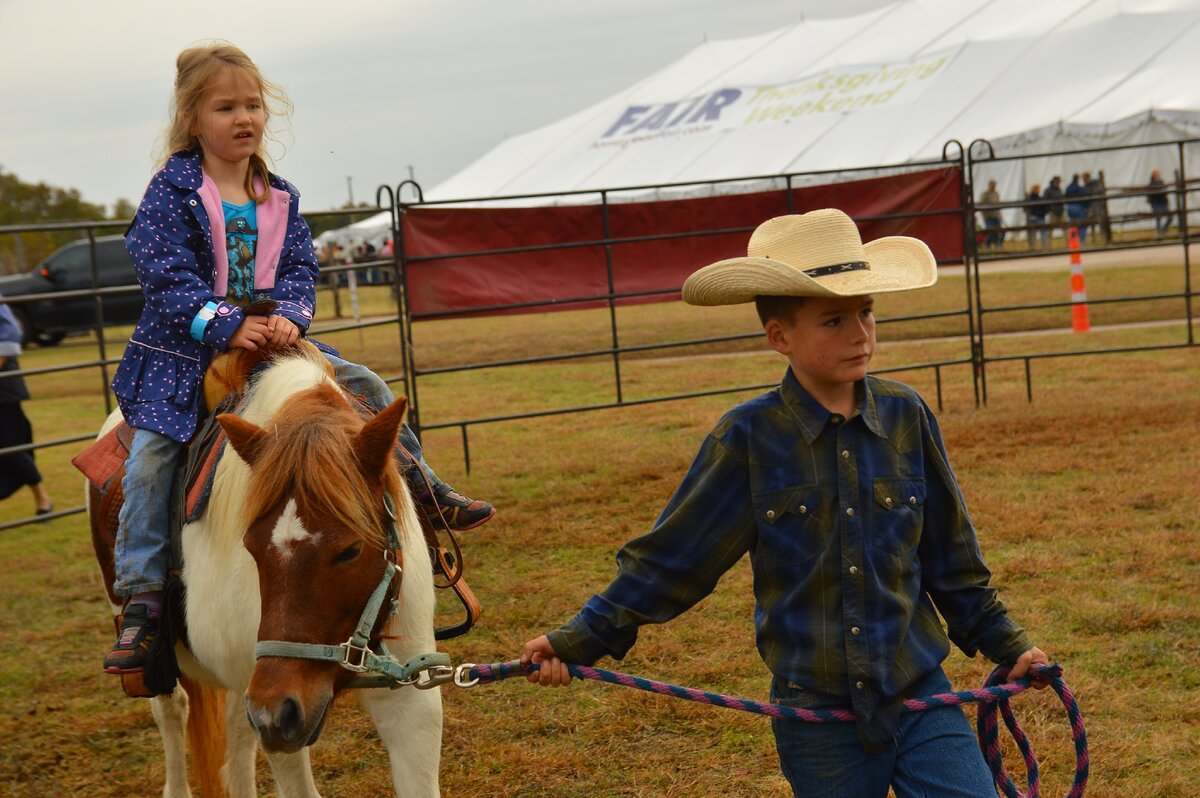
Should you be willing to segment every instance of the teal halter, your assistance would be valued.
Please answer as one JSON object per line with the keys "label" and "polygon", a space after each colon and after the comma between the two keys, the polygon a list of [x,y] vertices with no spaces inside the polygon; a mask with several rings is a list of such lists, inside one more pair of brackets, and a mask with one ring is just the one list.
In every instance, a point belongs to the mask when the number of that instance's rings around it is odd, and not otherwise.
{"label": "teal halter", "polygon": [[[347,687],[354,688],[415,686],[422,689],[428,689],[453,680],[454,674],[448,655],[438,652],[417,655],[403,663],[394,658],[380,642],[380,654],[370,649],[370,637],[388,594],[392,579],[398,574],[403,578],[402,568],[397,564],[397,554],[402,548],[396,527],[395,501],[385,491],[383,499],[384,508],[390,520],[386,527],[388,543],[383,555],[387,563],[382,580],[372,593],[360,617],[356,630],[347,641],[339,645],[314,644],[285,641],[259,641],[255,647],[255,658],[279,657],[333,662],[348,670],[362,675],[351,680]],[[392,599],[388,611],[388,619],[397,611],[397,601]]]}

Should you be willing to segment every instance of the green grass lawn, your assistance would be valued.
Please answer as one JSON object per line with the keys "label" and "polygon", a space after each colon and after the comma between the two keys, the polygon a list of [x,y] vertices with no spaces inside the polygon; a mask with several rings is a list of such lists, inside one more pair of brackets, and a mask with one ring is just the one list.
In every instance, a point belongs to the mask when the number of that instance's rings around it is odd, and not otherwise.
{"label": "green grass lawn", "polygon": [[[1099,798],[1192,798],[1200,781],[1200,526],[1195,513],[1200,456],[1200,360],[1196,348],[1033,361],[1033,404],[1026,403],[1024,362],[988,364],[989,405],[976,410],[969,366],[944,368],[942,427],[985,552],[1010,611],[1065,671],[1080,700],[1091,742],[1092,778],[1087,795]],[[450,482],[499,506],[495,521],[463,536],[469,578],[485,614],[470,636],[443,644],[455,661],[490,662],[514,658],[523,641],[565,620],[613,575],[613,556],[622,542],[647,530],[685,471],[703,436],[740,394],[477,426],[470,433],[472,474],[466,474],[458,429],[433,430],[425,438],[430,460]],[[467,691],[443,687],[446,710],[442,792],[458,797],[786,796],[766,719],[590,682],[551,692],[512,680]],[[161,785],[160,749],[147,704],[125,698],[98,666],[112,629],[82,515],[0,531],[0,737],[0,795],[153,795]],[[749,566],[744,561],[727,574],[712,596],[671,624],[646,629],[620,671],[763,700],[769,681],[755,651]],[[611,358],[510,369],[487,369],[422,378],[420,399],[427,423],[612,400]],[[427,367],[582,348],[610,336],[606,311],[429,323],[417,326],[417,361]],[[750,343],[630,358],[622,366],[627,398],[778,381],[784,361]],[[342,698],[313,754],[317,783],[325,796],[388,795],[387,757],[355,699]],[[30,378],[35,399],[25,405],[41,440],[87,433],[104,417],[103,379],[92,369]],[[622,344],[755,329],[748,308],[705,310],[674,304],[621,309]],[[1019,697],[1013,704],[1040,757],[1044,796],[1066,794],[1075,765],[1069,730],[1054,696],[1049,691]],[[988,338],[988,356],[1180,343],[1185,331],[1177,325]],[[906,322],[881,326],[877,369],[962,357],[966,346],[938,323]],[[400,369],[393,328],[338,334],[336,344],[386,374]],[[60,507],[82,502],[82,480],[67,462],[77,445],[39,451],[38,459]],[[881,318],[955,307],[962,298],[947,279],[939,289],[880,301]],[[1064,275],[1006,275],[997,304],[1066,292]],[[1096,271],[1093,292],[1150,293],[1174,282],[1176,272],[1143,267],[1108,285]],[[74,339],[61,348],[30,350],[22,365],[33,368],[93,358],[95,345]],[[957,688],[979,685],[991,665],[954,653],[946,665]],[[934,372],[920,369],[898,374],[933,402]],[[1179,312],[1146,302],[1142,313],[1104,321],[1164,321]],[[19,495],[0,505],[0,523],[27,514],[32,498]],[[1069,327],[1068,309],[1010,330]],[[265,764],[260,767],[262,795],[273,794]],[[1019,772],[1021,761],[1009,745],[1005,762]]]}

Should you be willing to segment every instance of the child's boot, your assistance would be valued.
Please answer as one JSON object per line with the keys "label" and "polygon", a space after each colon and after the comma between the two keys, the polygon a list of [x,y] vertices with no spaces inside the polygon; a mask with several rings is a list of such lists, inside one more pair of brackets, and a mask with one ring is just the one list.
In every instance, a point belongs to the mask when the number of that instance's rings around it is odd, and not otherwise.
{"label": "child's boot", "polygon": [[104,660],[103,665],[105,672],[112,674],[136,673],[144,670],[149,652],[159,625],[158,613],[149,604],[131,602],[125,608],[120,631],[116,642]]}
{"label": "child's boot", "polygon": [[487,522],[494,516],[496,511],[493,505],[483,500],[474,500],[460,494],[445,482],[439,482],[433,489],[432,493],[427,491],[418,500],[419,506],[435,528],[440,527],[443,519],[452,530],[463,531],[475,528]]}

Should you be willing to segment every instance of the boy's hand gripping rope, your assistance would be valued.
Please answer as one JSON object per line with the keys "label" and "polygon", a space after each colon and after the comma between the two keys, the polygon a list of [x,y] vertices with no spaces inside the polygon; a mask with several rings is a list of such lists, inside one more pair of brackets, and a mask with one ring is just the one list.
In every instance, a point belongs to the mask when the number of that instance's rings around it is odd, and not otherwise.
{"label": "boy's hand gripping rope", "polygon": [[[1006,683],[1008,668],[998,667],[990,674],[982,688],[938,694],[904,701],[904,712],[916,712],[937,707],[977,703],[977,724],[981,748],[1000,792],[1008,798],[1040,798],[1040,781],[1036,757],[1009,704],[1010,698],[1030,688],[1033,679],[1023,678]],[[849,710],[811,710],[749,700],[646,679],[622,673],[567,663],[568,672],[574,677],[601,681],[706,704],[771,716],[815,723],[850,722],[856,720]],[[1076,753],[1075,781],[1065,798],[1083,798],[1089,771],[1089,757],[1083,720],[1073,693],[1061,678],[1062,670],[1058,664],[1032,666],[1031,671],[1038,679],[1047,682],[1063,702],[1071,726]],[[523,665],[518,659],[506,662],[481,665],[463,664],[456,669],[454,681],[460,688],[493,682],[538,670],[538,664]],[[1002,763],[996,715],[997,706],[1023,757],[1027,771],[1027,792],[1020,793]]]}

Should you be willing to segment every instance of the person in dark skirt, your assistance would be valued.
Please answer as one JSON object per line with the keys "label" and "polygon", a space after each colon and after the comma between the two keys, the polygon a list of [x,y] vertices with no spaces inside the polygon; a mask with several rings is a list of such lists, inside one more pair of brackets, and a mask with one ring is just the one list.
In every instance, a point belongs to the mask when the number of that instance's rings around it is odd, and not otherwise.
{"label": "person in dark skirt", "polygon": [[[7,374],[20,369],[18,358],[21,351],[21,330],[10,308],[0,300],[0,449],[33,443],[32,427],[21,406],[21,402],[30,397],[23,378]],[[53,503],[45,488],[31,450],[0,456],[0,500],[8,497],[24,486],[29,486],[35,497],[35,513],[42,516],[53,511]]]}

